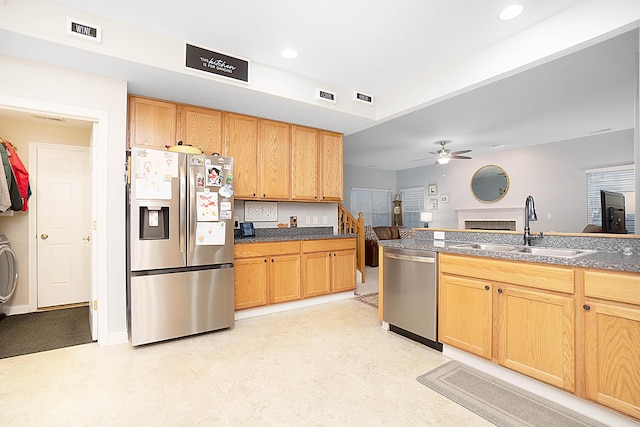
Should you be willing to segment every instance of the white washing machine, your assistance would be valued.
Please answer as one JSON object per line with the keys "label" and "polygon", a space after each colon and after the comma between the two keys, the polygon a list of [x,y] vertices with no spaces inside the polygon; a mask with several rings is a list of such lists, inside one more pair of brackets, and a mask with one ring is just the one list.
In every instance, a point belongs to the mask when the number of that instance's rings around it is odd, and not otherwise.
{"label": "white washing machine", "polygon": [[9,302],[17,286],[18,274],[18,266],[15,254],[11,247],[10,243],[6,236],[2,233],[0,233],[0,319],[5,317],[9,309]]}

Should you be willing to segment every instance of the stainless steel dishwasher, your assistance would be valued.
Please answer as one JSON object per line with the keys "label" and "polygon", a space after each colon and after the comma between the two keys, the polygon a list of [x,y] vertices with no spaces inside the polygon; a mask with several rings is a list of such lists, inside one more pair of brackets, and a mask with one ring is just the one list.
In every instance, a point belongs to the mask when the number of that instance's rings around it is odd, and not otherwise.
{"label": "stainless steel dishwasher", "polygon": [[428,251],[385,247],[383,259],[383,320],[389,323],[390,330],[417,341],[440,351],[443,345],[437,341],[437,307],[438,295],[437,272],[437,253]]}

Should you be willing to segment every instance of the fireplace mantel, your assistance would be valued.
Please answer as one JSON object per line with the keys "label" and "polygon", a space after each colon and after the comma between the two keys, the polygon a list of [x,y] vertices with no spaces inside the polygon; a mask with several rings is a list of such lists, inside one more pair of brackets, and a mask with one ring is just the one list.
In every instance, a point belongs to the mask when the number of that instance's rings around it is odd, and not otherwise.
{"label": "fireplace mantel", "polygon": [[458,229],[464,230],[466,221],[516,221],[516,230],[524,230],[524,207],[477,207],[475,208],[462,208],[454,209],[458,214]]}

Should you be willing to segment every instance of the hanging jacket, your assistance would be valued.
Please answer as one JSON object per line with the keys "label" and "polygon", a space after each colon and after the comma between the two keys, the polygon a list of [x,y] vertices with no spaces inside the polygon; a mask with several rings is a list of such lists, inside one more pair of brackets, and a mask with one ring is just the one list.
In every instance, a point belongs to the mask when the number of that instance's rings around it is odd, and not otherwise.
{"label": "hanging jacket", "polygon": [[12,144],[6,140],[3,141],[9,155],[9,160],[11,164],[15,178],[22,200],[22,211],[28,211],[28,199],[31,193],[29,182],[29,173],[18,156]]}
{"label": "hanging jacket", "polygon": [[[12,168],[7,151],[4,144],[0,143],[0,156],[2,160],[3,167],[10,200],[10,208],[15,211],[21,211],[23,206],[22,196],[21,195]],[[5,141],[1,140],[1,142]]]}

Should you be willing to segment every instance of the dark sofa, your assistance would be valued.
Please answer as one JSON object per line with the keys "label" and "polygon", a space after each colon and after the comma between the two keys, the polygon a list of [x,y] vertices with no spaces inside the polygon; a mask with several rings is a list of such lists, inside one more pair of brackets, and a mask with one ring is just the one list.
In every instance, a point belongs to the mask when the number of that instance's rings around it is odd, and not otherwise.
{"label": "dark sofa", "polygon": [[379,249],[378,248],[378,240],[400,239],[400,227],[394,226],[379,226],[373,227],[367,226],[365,229],[365,265],[376,267],[378,266]]}

